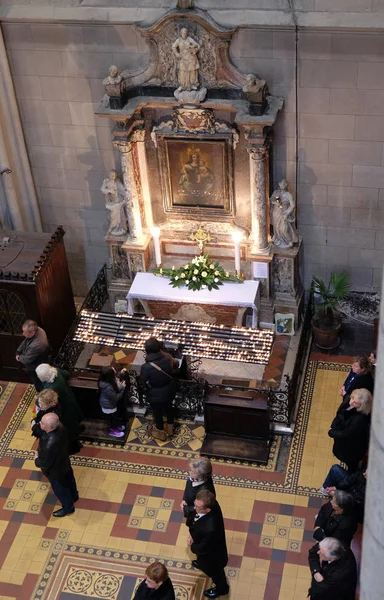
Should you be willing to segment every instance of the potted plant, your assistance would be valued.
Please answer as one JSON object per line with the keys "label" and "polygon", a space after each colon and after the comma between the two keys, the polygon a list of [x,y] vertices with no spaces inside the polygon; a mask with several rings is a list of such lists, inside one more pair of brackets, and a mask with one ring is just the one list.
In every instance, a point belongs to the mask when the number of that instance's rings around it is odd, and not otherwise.
{"label": "potted plant", "polygon": [[312,324],[315,344],[319,347],[327,350],[336,348],[340,342],[339,334],[341,327],[341,317],[338,311],[339,303],[347,297],[351,286],[349,273],[343,272],[337,273],[332,271],[327,285],[321,278],[313,277],[312,283],[312,287],[314,306],[314,315],[312,320]]}

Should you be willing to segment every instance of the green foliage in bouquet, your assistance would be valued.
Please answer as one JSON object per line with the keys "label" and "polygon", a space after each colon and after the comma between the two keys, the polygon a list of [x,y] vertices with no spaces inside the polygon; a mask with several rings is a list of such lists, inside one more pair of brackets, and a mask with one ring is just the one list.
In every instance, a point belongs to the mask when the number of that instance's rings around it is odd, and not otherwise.
{"label": "green foliage in bouquet", "polygon": [[233,282],[242,283],[243,280],[231,274],[223,269],[218,262],[211,259],[207,254],[203,254],[192,259],[191,262],[180,268],[176,269],[174,267],[170,269],[157,268],[152,272],[156,275],[168,277],[171,279],[170,284],[173,287],[180,287],[185,286],[190,290],[196,291],[202,289],[209,289],[207,290],[217,289],[225,282]]}

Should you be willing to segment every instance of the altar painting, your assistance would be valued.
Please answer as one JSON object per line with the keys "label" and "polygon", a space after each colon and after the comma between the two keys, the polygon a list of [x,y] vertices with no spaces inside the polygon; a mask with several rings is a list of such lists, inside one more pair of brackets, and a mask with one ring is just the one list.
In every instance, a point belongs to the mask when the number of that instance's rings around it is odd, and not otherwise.
{"label": "altar painting", "polygon": [[195,209],[200,212],[219,214],[228,214],[231,207],[229,181],[229,160],[226,140],[220,139],[195,141],[195,139],[164,139],[164,146],[166,174],[164,179],[167,209],[179,212],[191,212]]}

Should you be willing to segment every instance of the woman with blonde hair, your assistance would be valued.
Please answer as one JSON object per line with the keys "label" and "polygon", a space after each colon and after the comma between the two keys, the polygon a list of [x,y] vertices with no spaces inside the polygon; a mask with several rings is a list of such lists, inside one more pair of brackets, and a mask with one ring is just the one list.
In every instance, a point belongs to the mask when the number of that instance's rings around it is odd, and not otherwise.
{"label": "woman with blonde hair", "polygon": [[58,402],[58,397],[57,393],[50,389],[48,389],[40,392],[37,396],[36,400],[36,404],[38,411],[35,417],[31,422],[32,435],[40,439],[42,432],[40,425],[41,420],[44,415],[50,413],[55,413],[59,417],[60,421],[62,417],[62,412]]}
{"label": "woman with blonde hair", "polygon": [[186,525],[189,526],[193,521],[195,514],[194,502],[196,498],[197,493],[203,490],[207,490],[216,495],[212,477],[212,465],[210,460],[206,457],[199,457],[189,463],[190,470],[183,497],[180,507],[183,512],[186,519]]}
{"label": "woman with blonde hair", "polygon": [[42,390],[51,389],[57,393],[59,402],[62,412],[62,424],[66,427],[69,441],[69,453],[72,454],[79,452],[82,446],[79,440],[80,429],[80,422],[84,419],[80,408],[69,385],[69,372],[54,367],[46,363],[42,363],[36,369],[36,375],[42,383]]}
{"label": "woman with blonde hair", "polygon": [[368,450],[369,438],[370,416],[372,408],[372,403],[373,399],[370,391],[364,388],[353,389],[348,404],[344,401],[339,408],[327,434],[334,439],[333,454],[341,461],[347,465],[348,473],[353,473],[358,469],[358,465]]}

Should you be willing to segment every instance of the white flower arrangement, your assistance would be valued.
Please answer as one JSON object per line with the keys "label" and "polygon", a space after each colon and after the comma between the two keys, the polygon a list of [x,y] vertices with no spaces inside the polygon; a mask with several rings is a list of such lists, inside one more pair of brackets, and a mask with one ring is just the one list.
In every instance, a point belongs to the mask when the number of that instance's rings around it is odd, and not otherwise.
{"label": "white flower arrangement", "polygon": [[195,256],[188,264],[178,269],[173,266],[171,270],[162,268],[154,269],[154,274],[171,278],[170,285],[177,287],[186,286],[191,290],[195,291],[208,288],[208,290],[217,289],[225,282],[232,282],[243,283],[242,279],[230,274],[221,267],[218,262],[214,262],[208,255],[204,254],[199,256]]}

